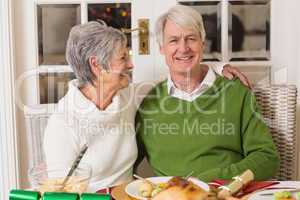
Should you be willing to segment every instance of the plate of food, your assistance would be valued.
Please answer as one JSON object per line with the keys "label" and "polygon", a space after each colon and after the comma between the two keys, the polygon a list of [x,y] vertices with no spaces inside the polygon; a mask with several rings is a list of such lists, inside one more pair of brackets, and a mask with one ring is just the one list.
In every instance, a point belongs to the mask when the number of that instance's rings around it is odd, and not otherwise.
{"label": "plate of food", "polygon": [[300,200],[300,194],[299,181],[282,181],[284,182],[280,182],[278,185],[262,189],[261,191],[257,191],[252,193],[249,197],[248,199],[251,200]]}
{"label": "plate of food", "polygon": [[152,199],[159,196],[158,194],[162,194],[168,191],[175,192],[180,192],[185,193],[190,192],[198,195],[202,195],[208,193],[210,187],[206,183],[199,180],[191,177],[186,180],[186,179],[179,177],[173,177],[151,177],[144,180],[139,179],[134,181],[130,183],[126,186],[125,191],[128,195],[136,199],[143,200]]}

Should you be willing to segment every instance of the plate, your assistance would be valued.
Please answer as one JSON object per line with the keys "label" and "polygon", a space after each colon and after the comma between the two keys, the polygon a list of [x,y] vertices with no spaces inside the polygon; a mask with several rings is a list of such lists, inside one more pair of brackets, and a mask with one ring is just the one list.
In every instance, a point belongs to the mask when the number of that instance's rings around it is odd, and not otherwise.
{"label": "plate", "polygon": [[[292,189],[267,189],[267,190],[262,191],[254,193],[255,194],[250,195],[249,200],[274,200],[274,195],[262,196],[262,194],[267,193],[272,193],[282,191],[288,191]],[[275,186],[270,186],[273,188],[273,187],[276,188],[276,187],[279,188],[287,187],[292,188],[299,188],[300,182],[298,181],[282,181],[284,182],[279,182],[281,183]]]}
{"label": "plate", "polygon": [[267,190],[259,192],[258,192],[254,194],[249,197],[249,200],[272,200],[276,199],[274,197],[274,195],[270,195],[264,196],[262,194],[282,191],[290,191],[287,189],[275,189],[273,190],[269,189],[271,190]]}
{"label": "plate", "polygon": [[[142,200],[147,200],[147,198],[142,197],[139,193],[139,189],[140,185],[144,182],[141,180],[135,180],[127,185],[125,189],[126,193],[130,196],[137,199]],[[150,181],[156,184],[161,183],[165,183],[169,181],[172,177],[171,176],[169,177],[151,177],[146,179]],[[206,183],[195,178],[189,178],[188,180],[192,182],[200,187],[206,191],[209,191],[209,187]]]}

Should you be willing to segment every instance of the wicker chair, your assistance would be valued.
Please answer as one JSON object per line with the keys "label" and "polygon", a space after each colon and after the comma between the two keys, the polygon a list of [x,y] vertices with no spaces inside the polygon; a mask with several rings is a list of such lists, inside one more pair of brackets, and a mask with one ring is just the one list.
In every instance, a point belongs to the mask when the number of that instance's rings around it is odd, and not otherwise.
{"label": "wicker chair", "polygon": [[278,85],[264,86],[266,85],[259,86],[259,85],[254,88],[254,92],[258,103],[260,106],[262,114],[269,128],[280,155],[280,168],[278,173],[274,178],[278,180],[295,180],[297,175],[297,164],[296,141],[296,113],[297,91],[296,87],[292,85]]}
{"label": "wicker chair", "polygon": [[[275,178],[279,180],[292,180],[296,179],[297,168],[296,141],[295,143],[296,135],[295,127],[296,119],[296,101],[297,91],[295,86],[278,85],[274,85],[270,86],[255,86],[254,91],[257,100],[261,108],[262,113],[271,131],[273,138],[281,157],[280,169]],[[29,154],[30,166],[33,166],[44,160],[44,157],[42,145],[44,130],[46,126],[48,118],[53,112],[55,108],[55,104],[44,104],[41,105],[26,107],[25,112],[26,125],[28,137]],[[145,168],[150,169],[147,162],[142,168],[141,173]],[[149,172],[150,175],[153,172]]]}

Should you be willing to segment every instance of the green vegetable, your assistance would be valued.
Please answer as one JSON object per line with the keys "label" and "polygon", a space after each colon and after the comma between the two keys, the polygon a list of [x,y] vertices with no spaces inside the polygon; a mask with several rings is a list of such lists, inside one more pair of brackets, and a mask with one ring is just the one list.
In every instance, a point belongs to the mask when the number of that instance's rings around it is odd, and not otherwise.
{"label": "green vegetable", "polygon": [[152,191],[151,196],[153,197],[163,190],[162,188],[158,187],[157,187]]}
{"label": "green vegetable", "polygon": [[285,198],[291,198],[292,196],[291,192],[286,191],[283,191],[279,192],[275,192],[274,194],[275,200],[279,200]]}

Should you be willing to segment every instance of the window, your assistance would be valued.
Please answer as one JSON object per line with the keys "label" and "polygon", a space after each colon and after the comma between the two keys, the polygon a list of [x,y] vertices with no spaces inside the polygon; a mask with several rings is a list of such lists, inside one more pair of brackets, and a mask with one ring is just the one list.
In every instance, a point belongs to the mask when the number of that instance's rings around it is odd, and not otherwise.
{"label": "window", "polygon": [[270,4],[266,1],[247,2],[239,1],[229,1],[228,23],[229,22],[228,26],[229,44],[230,60],[234,61],[261,60],[270,60]]}
{"label": "window", "polygon": [[190,6],[200,12],[203,17],[204,25],[207,33],[206,37],[204,55],[204,61],[209,62],[225,62],[238,67],[247,75],[252,83],[270,83],[271,79],[270,74],[271,59],[270,54],[270,6],[271,0],[245,0],[241,1],[233,0],[217,0],[213,1],[179,1],[180,4]]}
{"label": "window", "polygon": [[39,65],[66,65],[67,63],[65,57],[65,48],[69,33],[72,27],[77,24],[80,24],[80,19],[81,15],[80,10],[80,5],[76,4],[71,4],[67,5],[63,4],[63,5],[37,5],[38,25],[38,43],[39,61]]}

